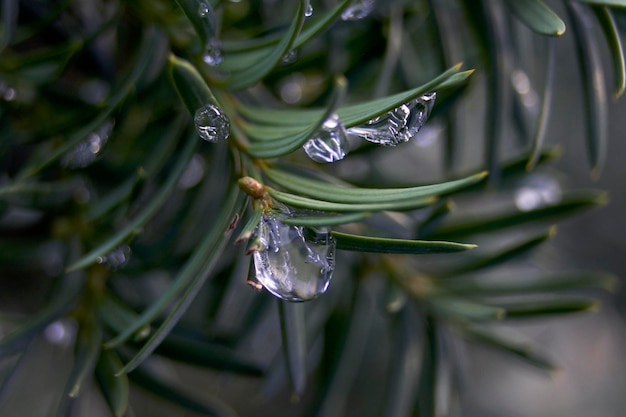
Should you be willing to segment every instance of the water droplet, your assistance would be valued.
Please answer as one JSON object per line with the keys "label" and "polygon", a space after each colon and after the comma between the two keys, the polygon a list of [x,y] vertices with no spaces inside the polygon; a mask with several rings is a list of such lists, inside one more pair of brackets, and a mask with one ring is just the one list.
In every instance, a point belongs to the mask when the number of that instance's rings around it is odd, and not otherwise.
{"label": "water droplet", "polygon": [[132,252],[131,248],[127,245],[122,245],[112,250],[112,251],[107,254],[103,256],[99,256],[96,260],[97,263],[105,265],[107,269],[115,270],[119,269],[123,267],[129,262]]}
{"label": "water droplet", "polygon": [[201,17],[206,17],[209,13],[209,8],[207,4],[202,2],[199,4],[198,11],[198,15]]}
{"label": "water droplet", "polygon": [[314,10],[313,9],[312,5],[310,4],[310,0],[308,0],[307,2],[306,0],[305,11],[304,13],[306,18],[312,16]]}
{"label": "water droplet", "polygon": [[290,64],[294,62],[295,62],[298,57],[298,51],[296,50],[289,50],[283,57],[281,61],[282,64]]}
{"label": "water droplet", "polygon": [[228,138],[230,131],[230,121],[226,115],[218,107],[211,104],[207,104],[196,111],[194,118],[196,129],[200,137],[205,140],[211,142],[217,142]]}
{"label": "water droplet", "polygon": [[559,202],[561,198],[562,192],[560,185],[556,179],[548,175],[535,175],[525,179],[524,184],[515,192],[514,199],[517,208],[522,211],[530,211],[542,207],[555,204]]}
{"label": "water droplet", "polygon": [[221,47],[221,42],[216,39],[212,39],[209,43],[203,57],[203,61],[207,64],[211,66],[216,66],[223,62],[223,57]]}
{"label": "water droplet", "polygon": [[373,9],[375,4],[375,0],[353,0],[349,6],[343,11],[341,16],[342,20],[346,21],[350,21],[359,20],[363,19],[369,15]]}
{"label": "water droplet", "polygon": [[265,214],[254,233],[261,247],[253,253],[256,276],[257,280],[271,293],[279,298],[289,301],[304,301],[313,299],[325,292],[330,282],[335,265],[335,242],[328,228],[313,229],[286,225],[274,217]]}
{"label": "water droplet", "polygon": [[87,139],[81,142],[65,155],[62,160],[62,164],[72,169],[83,168],[93,163],[97,158],[106,144],[116,122],[112,119],[104,123],[100,128],[88,135]]}
{"label": "water droplet", "polygon": [[387,146],[395,146],[401,143],[408,141],[417,134],[427,120],[434,105],[436,93],[429,93],[395,108],[387,113],[370,120],[363,124],[351,128],[347,130],[348,134],[360,137],[371,142]]}
{"label": "water droplet", "polygon": [[314,161],[322,163],[330,163],[344,158],[349,147],[346,130],[336,114],[326,120],[320,129],[304,144],[303,148],[308,156]]}

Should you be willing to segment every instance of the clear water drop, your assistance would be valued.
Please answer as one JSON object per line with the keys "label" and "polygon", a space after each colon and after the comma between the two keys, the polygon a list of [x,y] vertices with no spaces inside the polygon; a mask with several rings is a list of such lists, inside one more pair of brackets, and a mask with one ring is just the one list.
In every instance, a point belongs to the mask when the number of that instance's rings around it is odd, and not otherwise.
{"label": "clear water drop", "polygon": [[88,137],[77,145],[62,158],[62,164],[67,167],[72,169],[83,168],[92,164],[97,158],[106,144],[116,122],[112,119],[104,123],[100,128],[88,135]]}
{"label": "clear water drop", "polygon": [[282,64],[290,64],[296,61],[298,57],[298,51],[296,50],[289,50],[283,57],[281,61]]}
{"label": "clear water drop", "polygon": [[269,215],[264,215],[255,232],[255,236],[261,247],[253,253],[256,278],[270,293],[284,300],[297,302],[311,300],[326,292],[335,267],[335,242],[328,228],[312,229],[286,225],[276,218]]}
{"label": "clear water drop", "polygon": [[204,140],[211,142],[217,142],[221,140],[225,140],[229,137],[230,131],[230,119],[223,113],[221,109],[214,105],[210,104],[206,104],[206,105],[196,110],[194,121],[198,135]]}
{"label": "clear water drop", "polygon": [[364,19],[366,17],[371,13],[374,8],[375,4],[375,0],[353,0],[349,6],[343,11],[341,16],[342,20],[347,21],[352,21]]}
{"label": "clear water drop", "polygon": [[107,269],[115,270],[119,269],[123,267],[129,262],[132,252],[131,248],[127,245],[122,245],[112,250],[112,251],[107,254],[103,256],[99,256],[95,261],[100,264],[104,264]]}
{"label": "clear water drop", "polygon": [[395,146],[401,143],[406,142],[415,136],[426,122],[432,110],[437,93],[429,93],[397,107],[387,113],[370,120],[363,124],[347,129],[349,135],[360,137],[371,142],[386,146]]}
{"label": "clear water drop", "polygon": [[327,119],[319,130],[303,146],[305,153],[314,161],[322,163],[331,163],[343,159],[347,153],[349,146],[346,130],[336,114]]}
{"label": "clear water drop", "polygon": [[314,10],[310,2],[310,0],[308,0],[307,2],[306,0],[305,11],[304,13],[306,18],[312,16]]}
{"label": "clear water drop", "polygon": [[223,57],[222,53],[221,42],[216,39],[212,39],[209,43],[203,57],[203,61],[207,64],[211,66],[216,66],[223,62]]}
{"label": "clear water drop", "polygon": [[209,13],[210,10],[209,9],[208,5],[205,3],[201,2],[198,7],[198,15],[201,17],[206,17]]}

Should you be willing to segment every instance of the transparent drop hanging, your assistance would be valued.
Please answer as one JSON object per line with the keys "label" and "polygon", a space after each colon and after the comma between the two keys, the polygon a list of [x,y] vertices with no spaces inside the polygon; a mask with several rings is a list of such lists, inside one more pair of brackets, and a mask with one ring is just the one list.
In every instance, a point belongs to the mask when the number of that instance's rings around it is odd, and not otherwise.
{"label": "transparent drop hanging", "polygon": [[307,0],[305,3],[305,11],[304,13],[305,17],[309,17],[312,16],[314,10],[310,2],[310,0]]}
{"label": "transparent drop hanging", "polygon": [[322,163],[331,163],[344,158],[348,151],[349,145],[347,138],[347,133],[338,116],[334,114],[323,123],[322,127],[302,146],[306,153],[312,160]]}
{"label": "transparent drop hanging", "polygon": [[395,146],[401,143],[406,142],[416,135],[426,122],[433,108],[436,97],[436,93],[433,92],[422,96],[405,103],[382,115],[370,120],[363,124],[348,129],[347,133],[381,145],[390,146]]}
{"label": "transparent drop hanging", "polygon": [[313,229],[286,225],[275,217],[264,214],[252,237],[257,240],[259,249],[253,252],[253,256],[256,278],[262,286],[275,296],[287,301],[298,302],[314,299],[326,291],[332,276],[335,266],[335,242],[328,228]]}
{"label": "transparent drop hanging", "polygon": [[230,120],[222,111],[219,107],[211,104],[206,104],[206,105],[196,110],[194,118],[195,127],[198,134],[202,139],[211,142],[216,142],[226,140],[230,133]]}

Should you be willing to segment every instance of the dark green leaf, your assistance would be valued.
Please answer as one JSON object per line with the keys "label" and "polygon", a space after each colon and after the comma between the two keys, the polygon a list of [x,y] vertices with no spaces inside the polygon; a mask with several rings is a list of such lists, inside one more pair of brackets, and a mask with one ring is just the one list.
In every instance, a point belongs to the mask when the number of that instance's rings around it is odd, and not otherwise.
{"label": "dark green leaf", "polygon": [[217,218],[217,222],[206,236],[198,245],[191,256],[180,270],[167,290],[162,293],[159,299],[148,308],[130,325],[122,332],[105,344],[107,348],[118,346],[128,339],[134,334],[159,316],[172,302],[176,300],[185,289],[191,286],[200,270],[204,267],[207,260],[211,257],[214,252],[215,248],[223,238],[223,231],[217,226],[227,225],[231,214],[235,206],[232,199],[236,193],[232,192],[224,204],[224,208]]}
{"label": "dark green leaf", "polygon": [[270,187],[266,187],[269,194],[274,199],[290,206],[319,211],[342,212],[361,212],[391,210],[409,210],[423,207],[433,203],[437,199],[433,198],[415,198],[407,200],[400,200],[388,202],[357,204],[350,204],[330,202],[312,199],[278,191]]}
{"label": "dark green leaf", "polygon": [[229,241],[228,236],[232,229],[229,229],[230,219],[231,214],[241,208],[243,200],[243,196],[238,187],[233,187],[227,201],[222,207],[222,211],[218,216],[218,222],[214,225],[210,235],[216,236],[219,239],[211,249],[201,268],[196,272],[193,279],[171,311],[163,322],[135,356],[120,370],[120,374],[124,374],[130,372],[148,358],[152,353],[167,336],[182,317],[193,301],[201,288],[212,273],[220,259],[221,255]]}
{"label": "dark green leaf", "polygon": [[565,31],[565,24],[542,0],[506,0],[505,2],[514,14],[518,18],[527,26],[538,34],[552,36],[561,36]]}
{"label": "dark green leaf", "polygon": [[[215,13],[211,4],[209,1],[195,0],[175,0],[186,16],[192,24],[201,42],[204,51],[211,39],[215,37],[217,32],[217,25]],[[199,12],[202,7],[202,13]]]}
{"label": "dark green leaf", "polygon": [[430,365],[422,363],[419,359],[422,353],[423,343],[417,330],[420,326],[418,318],[409,306],[405,306],[398,314],[397,325],[395,329],[394,348],[391,356],[392,360],[389,375],[390,381],[386,383],[385,417],[397,417],[408,416],[415,401],[421,367]]}
{"label": "dark green leaf", "polygon": [[475,326],[462,326],[460,329],[464,336],[471,340],[487,345],[514,355],[525,361],[525,362],[544,370],[554,371],[558,368],[543,353],[538,351],[532,344],[532,342],[523,340],[520,335],[511,336],[511,329],[506,333],[499,332],[481,327]]}
{"label": "dark green leaf", "polygon": [[282,223],[295,226],[318,227],[338,225],[361,221],[369,217],[369,213],[352,213],[336,215],[301,215],[296,212],[294,215],[276,215]]}
{"label": "dark green leaf", "polygon": [[626,8],[626,0],[578,0],[579,2],[597,5],[602,5],[611,7],[615,7]]}
{"label": "dark green leaf", "polygon": [[614,68],[615,83],[614,92],[615,98],[621,97],[626,87],[626,65],[621,41],[620,34],[611,10],[607,7],[595,6],[593,10],[602,28],[610,50]]}
{"label": "dark green leaf", "polygon": [[445,271],[436,273],[437,277],[441,278],[453,276],[501,264],[517,257],[524,255],[549,239],[556,233],[556,228],[554,226],[548,230],[524,239],[506,247],[500,247],[490,252],[483,254],[477,254],[471,259],[465,261]]}
{"label": "dark green leaf", "polygon": [[476,247],[476,245],[451,242],[412,240],[384,238],[356,235],[333,231],[332,236],[336,239],[337,249],[362,252],[377,253],[427,254],[432,253],[450,253],[468,250]]}
{"label": "dark green leaf", "polygon": [[195,366],[200,366],[218,370],[234,372],[241,375],[260,376],[264,373],[261,366],[252,359],[237,353],[233,350],[225,347],[173,334],[169,334],[156,349],[157,354],[166,356],[171,359],[191,364]]}
{"label": "dark green leaf", "polygon": [[286,53],[290,51],[300,32],[304,19],[304,14],[305,0],[299,0],[297,10],[290,26],[278,44],[268,50],[253,63],[248,63],[232,73],[223,83],[231,90],[240,90],[252,86],[262,79],[274,69],[281,61]]}
{"label": "dark green leaf", "polygon": [[528,301],[517,301],[501,302],[493,303],[506,311],[506,318],[534,318],[538,316],[542,316],[571,313],[593,310],[597,309],[599,301],[584,297],[562,296],[545,299],[541,298]]}
{"label": "dark green leaf", "polygon": [[292,388],[294,394],[299,397],[303,394],[306,386],[307,372],[307,356],[306,333],[304,313],[304,304],[292,303],[279,300],[279,315],[280,319],[283,351],[285,356],[285,360],[289,374]]}
{"label": "dark green leaf", "polygon": [[195,67],[189,62],[170,54],[168,61],[168,67],[170,78],[181,100],[185,105],[191,116],[193,117],[198,109],[208,104],[212,104],[218,106],[218,102],[209,87]]}
{"label": "dark green leaf", "polygon": [[429,306],[435,316],[448,320],[456,322],[480,322],[485,321],[500,320],[504,318],[506,314],[506,310],[498,306],[494,306],[448,294],[433,294],[427,296],[424,300]]}
{"label": "dark green leaf", "polygon": [[338,185],[303,177],[279,170],[267,169],[263,171],[267,177],[275,183],[286,189],[315,199],[333,202],[350,204],[351,203],[366,204],[389,203],[393,201],[401,201],[438,196],[450,193],[476,183],[484,179],[488,173],[483,172],[458,180],[437,184],[413,187],[380,189],[351,187]]}
{"label": "dark green leaf", "polygon": [[548,124],[552,99],[555,61],[554,40],[549,39],[547,43],[547,51],[546,74],[542,102],[539,119],[534,137],[530,157],[526,169],[531,171],[535,167],[540,159]]}
{"label": "dark green leaf", "polygon": [[521,211],[515,208],[493,213],[484,213],[471,215],[467,214],[443,222],[442,226],[427,236],[432,239],[443,239],[463,237],[477,233],[485,233],[538,221],[554,221],[559,218],[566,217],[582,210],[605,204],[607,200],[607,193],[596,191],[581,191],[577,192],[570,192],[563,194],[559,203],[552,205],[540,207],[529,211]]}
{"label": "dark green leaf", "polygon": [[115,417],[123,417],[126,411],[128,404],[129,386],[127,376],[125,375],[118,376],[121,368],[122,364],[117,354],[111,350],[102,350],[96,368],[96,374],[104,395],[110,407],[112,412]]}
{"label": "dark green leaf", "polygon": [[586,134],[587,149],[593,177],[597,178],[600,174],[606,157],[608,137],[608,106],[605,88],[605,83],[601,57],[592,29],[589,24],[590,20],[590,12],[586,6],[575,2],[566,2],[567,9],[571,17],[573,30],[576,38],[579,65],[584,87],[583,92],[583,106]]}
{"label": "dark green leaf", "polygon": [[464,277],[456,279],[449,279],[437,282],[447,290],[465,296],[477,297],[519,295],[536,293],[537,294],[581,288],[587,289],[596,288],[612,291],[616,288],[618,281],[614,275],[598,272],[565,272],[552,274],[514,275],[508,274],[498,279],[484,279],[480,276],[472,277]]}
{"label": "dark green leaf", "polygon": [[200,413],[208,416],[219,417],[237,417],[237,413],[229,406],[211,395],[205,390],[202,395],[202,400],[197,400],[186,394],[182,391],[163,381],[159,378],[151,373],[145,370],[144,367],[140,367],[130,374],[130,380],[145,389],[153,393],[159,397],[192,411]]}

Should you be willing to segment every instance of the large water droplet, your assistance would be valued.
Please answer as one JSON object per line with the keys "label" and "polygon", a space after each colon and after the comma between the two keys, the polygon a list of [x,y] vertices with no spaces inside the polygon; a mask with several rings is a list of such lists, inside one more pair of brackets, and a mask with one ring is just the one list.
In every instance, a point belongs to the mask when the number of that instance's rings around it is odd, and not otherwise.
{"label": "large water droplet", "polygon": [[306,0],[305,11],[304,13],[306,18],[312,16],[314,10],[310,2],[310,0],[308,0],[307,2]]}
{"label": "large water droplet", "polygon": [[77,145],[62,158],[62,164],[73,169],[86,167],[93,163],[97,158],[106,144],[115,124],[114,120],[112,119],[104,123],[100,128],[88,135],[88,137]]}
{"label": "large water droplet", "polygon": [[375,0],[353,0],[349,6],[343,11],[341,16],[342,20],[347,21],[361,20],[369,15],[373,9],[375,4]]}
{"label": "large water droplet", "polygon": [[313,299],[325,292],[330,282],[335,265],[335,242],[327,228],[319,229],[306,229],[302,227],[285,225],[275,217],[264,215],[255,232],[255,238],[259,241],[260,249],[254,252],[253,256],[257,280],[272,294],[287,301],[304,301]]}
{"label": "large water droplet", "polygon": [[387,113],[370,120],[363,124],[351,128],[347,130],[348,134],[360,137],[371,142],[387,146],[395,146],[400,143],[407,142],[418,133],[428,118],[433,107],[436,96],[436,93],[429,93],[395,108]]}
{"label": "large water droplet", "polygon": [[314,161],[322,163],[330,163],[344,158],[349,147],[346,130],[336,114],[327,119],[320,129],[315,133],[313,137],[304,144],[303,148],[307,155]]}
{"label": "large water droplet", "polygon": [[199,4],[198,11],[198,15],[201,17],[206,17],[209,13],[210,10],[207,4],[202,2]]}
{"label": "large water droplet", "polygon": [[223,59],[221,43],[218,39],[212,39],[209,43],[203,57],[203,61],[207,64],[211,66],[216,66],[223,62],[224,57]]}
{"label": "large water droplet", "polygon": [[205,140],[211,142],[217,142],[228,138],[230,131],[230,120],[217,106],[210,104],[206,104],[206,105],[198,109],[195,114],[194,119],[196,129],[200,137]]}
{"label": "large water droplet", "polygon": [[103,256],[99,256],[95,261],[100,264],[104,264],[108,269],[115,270],[119,269],[123,267],[129,262],[132,252],[131,248],[127,245],[122,245],[112,250],[112,251],[107,254]]}

